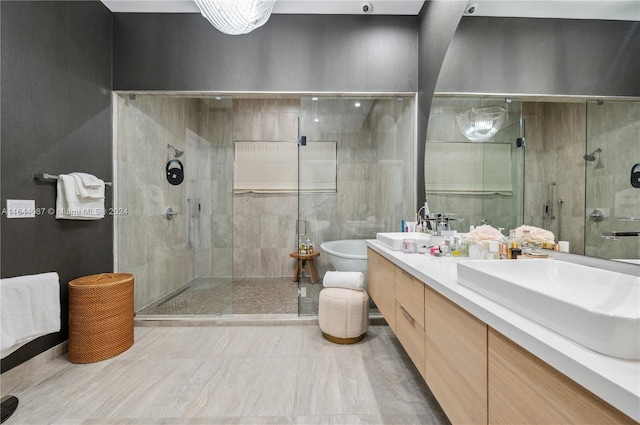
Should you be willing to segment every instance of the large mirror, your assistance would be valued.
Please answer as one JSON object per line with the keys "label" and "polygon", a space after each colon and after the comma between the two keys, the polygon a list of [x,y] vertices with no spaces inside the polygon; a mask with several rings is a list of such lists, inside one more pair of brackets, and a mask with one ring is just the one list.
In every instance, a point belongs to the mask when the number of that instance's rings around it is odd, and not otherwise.
{"label": "large mirror", "polygon": [[553,231],[556,241],[569,241],[569,253],[609,259],[620,259],[640,263],[640,237],[634,235],[640,231],[640,189],[632,186],[632,173],[640,169],[640,124],[640,87],[638,83],[640,44],[640,10],[630,2],[550,2],[546,6],[534,1],[507,2],[480,0],[474,2],[474,13],[465,12],[449,46],[439,74],[429,116],[425,149],[425,189],[430,211],[449,213],[456,218],[451,227],[459,231],[468,231],[470,226],[485,223],[507,231],[523,223]]}
{"label": "large mirror", "polygon": [[[607,232],[631,232],[640,230],[640,190],[631,185],[631,175],[640,158],[640,102],[632,100],[591,100],[584,98],[562,99],[526,97],[516,99],[494,96],[468,96],[436,95],[432,104],[425,151],[425,183],[428,203],[432,213],[445,213],[453,218],[452,229],[464,232],[472,225],[487,224],[507,230],[524,223],[552,231],[558,240],[568,241],[571,253],[611,259],[640,260],[640,239],[636,237],[606,238]],[[504,111],[504,119],[494,135],[482,141],[467,137],[462,122],[471,111],[491,113],[500,109]],[[477,127],[486,122],[476,117]]]}

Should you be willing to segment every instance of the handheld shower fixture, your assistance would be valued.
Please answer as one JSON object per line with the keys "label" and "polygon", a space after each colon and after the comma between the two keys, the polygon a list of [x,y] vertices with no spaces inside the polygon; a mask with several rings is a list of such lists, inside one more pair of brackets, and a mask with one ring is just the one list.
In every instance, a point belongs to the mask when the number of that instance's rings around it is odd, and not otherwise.
{"label": "handheld shower fixture", "polygon": [[590,154],[583,155],[583,158],[587,161],[595,161],[596,159],[595,154],[598,153],[602,152],[602,150],[601,148],[597,148],[595,151]]}
{"label": "handheld shower fixture", "polygon": [[180,151],[170,144],[168,144],[167,147],[168,148],[173,150],[174,152],[174,157],[177,158],[183,155],[184,153],[184,151]]}

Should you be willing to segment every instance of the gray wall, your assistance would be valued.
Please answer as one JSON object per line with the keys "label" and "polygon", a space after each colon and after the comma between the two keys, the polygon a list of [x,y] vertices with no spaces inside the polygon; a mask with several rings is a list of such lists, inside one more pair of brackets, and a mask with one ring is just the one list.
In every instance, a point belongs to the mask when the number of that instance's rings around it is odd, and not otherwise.
{"label": "gray wall", "polygon": [[243,36],[230,36],[220,33],[199,14],[114,14],[114,90],[272,91],[333,92],[415,92],[417,88],[417,20],[416,16],[300,15],[273,15],[263,27]]}
{"label": "gray wall", "polygon": [[[108,181],[112,179],[111,78],[111,13],[99,2],[24,2],[2,1],[1,8],[1,204],[5,208],[7,199],[34,199],[38,208],[55,207],[56,184],[32,180],[33,172],[64,173],[84,170]],[[59,221],[47,213],[31,219],[8,219],[3,214],[1,218],[0,274],[2,278],[53,271],[60,274],[62,311],[62,332],[37,339],[3,359],[1,366],[3,372],[67,339],[68,305],[67,283],[76,277],[112,270],[113,221],[111,216],[99,221]],[[106,206],[112,205],[112,194],[107,187]]]}
{"label": "gray wall", "polygon": [[578,20],[471,17],[463,17],[445,58],[436,91],[445,92],[574,95],[613,96],[640,96],[640,22]]}

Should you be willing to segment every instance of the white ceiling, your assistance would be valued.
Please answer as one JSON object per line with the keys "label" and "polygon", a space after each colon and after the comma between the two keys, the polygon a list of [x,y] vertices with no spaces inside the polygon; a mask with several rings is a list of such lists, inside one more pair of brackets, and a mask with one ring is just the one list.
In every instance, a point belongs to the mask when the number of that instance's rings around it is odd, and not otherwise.
{"label": "white ceiling", "polygon": [[[468,2],[476,7],[472,16],[532,17],[539,18],[601,19],[615,20],[640,21],[640,0],[474,0]],[[290,0],[277,0],[272,13],[279,14],[364,14],[361,10],[362,4],[366,2],[372,4],[372,10],[366,14],[385,15],[417,15],[424,4],[423,0]],[[133,13],[199,13],[198,8],[193,0],[101,0],[112,12]]]}
{"label": "white ceiling", "polygon": [[[326,0],[322,1],[312,0],[277,0],[273,9],[273,13],[278,14],[363,14],[361,7],[366,0],[359,1],[355,0]],[[193,0],[101,0],[112,12],[153,13],[187,13],[200,12]],[[369,14],[396,15],[418,15],[425,0],[374,0],[369,2],[373,7]]]}

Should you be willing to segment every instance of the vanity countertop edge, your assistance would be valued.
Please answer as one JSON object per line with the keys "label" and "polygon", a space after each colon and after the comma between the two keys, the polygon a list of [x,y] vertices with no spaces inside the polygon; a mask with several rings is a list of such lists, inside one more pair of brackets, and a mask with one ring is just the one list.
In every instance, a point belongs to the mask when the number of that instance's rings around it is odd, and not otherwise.
{"label": "vanity countertop edge", "polygon": [[422,254],[406,254],[401,251],[390,250],[375,240],[366,240],[367,246],[488,325],[512,340],[531,353],[635,420],[640,422],[640,361],[624,360],[597,353],[578,344],[457,283],[457,262],[469,258],[451,257],[438,257]]}

